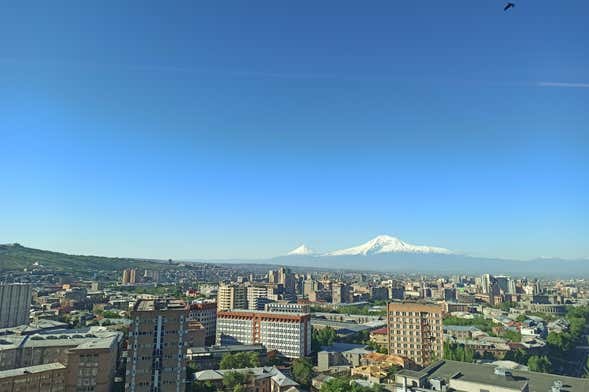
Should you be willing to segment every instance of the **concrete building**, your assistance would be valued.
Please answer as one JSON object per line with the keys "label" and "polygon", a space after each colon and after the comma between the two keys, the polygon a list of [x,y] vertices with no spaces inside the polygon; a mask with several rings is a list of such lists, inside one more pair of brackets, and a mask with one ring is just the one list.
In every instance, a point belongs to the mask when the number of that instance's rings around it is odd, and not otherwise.
{"label": "concrete building", "polygon": [[247,309],[247,291],[246,287],[242,284],[227,284],[223,283],[219,285],[217,296],[217,310],[222,311],[236,309]]}
{"label": "concrete building", "polygon": [[239,310],[218,312],[217,325],[216,345],[253,344],[263,344],[269,350],[276,350],[285,357],[292,358],[305,357],[311,353],[311,329],[310,314],[304,314],[277,312],[268,312],[264,311],[254,312]]}
{"label": "concrete building", "polygon": [[111,392],[113,385],[113,381],[115,377],[116,373],[119,350],[117,339],[92,339],[73,348],[68,350],[66,362],[67,369],[66,384],[66,392],[73,391],[80,392],[84,391],[103,392]]}
{"label": "concrete building", "polygon": [[186,367],[186,342],[188,331],[188,320],[189,306],[181,300],[157,299],[155,300],[140,300],[136,302],[130,316],[133,323],[129,332],[128,354],[125,387],[126,392],[150,392],[154,391],[171,392],[185,391]]}
{"label": "concrete building", "polygon": [[472,392],[486,391],[491,392],[582,392],[589,391],[589,379],[577,378],[551,374],[518,370],[510,370],[487,364],[479,364],[444,360],[435,363],[419,371],[405,370],[398,371],[395,377],[396,391],[403,392],[451,391]]}
{"label": "concrete building", "polygon": [[359,366],[363,355],[371,353],[371,351],[367,350],[365,345],[341,343],[336,343],[328,347],[321,347],[321,351],[317,355],[317,369],[320,371],[326,371],[334,367],[352,367]]}
{"label": "concrete building", "polygon": [[269,288],[266,286],[252,285],[247,287],[247,299],[248,309],[252,311],[260,310],[264,310],[264,305],[270,302],[269,295]]}
{"label": "concrete building", "polygon": [[123,284],[127,284],[134,285],[136,282],[136,275],[137,277],[136,269],[128,268],[130,269],[127,269],[123,270],[122,278],[122,282]]}
{"label": "concrete building", "polygon": [[332,284],[332,303],[349,303],[353,302],[351,296],[353,292],[351,286],[348,284],[340,282]]}
{"label": "concrete building", "polygon": [[[93,327],[82,330],[58,330],[30,335],[9,335],[1,337],[0,352],[0,370],[40,365],[56,362],[67,364],[69,354],[77,348],[87,348],[108,347],[116,357],[118,353],[118,346],[122,343],[123,333],[114,331],[106,331],[99,327]],[[116,360],[111,365],[116,366]],[[77,350],[80,354],[83,350]]]}
{"label": "concrete building", "polygon": [[441,358],[443,355],[443,335],[442,322],[443,308],[438,305],[434,305],[415,303],[390,303],[387,308],[388,336],[388,353],[401,356],[408,358],[420,366],[427,366],[436,358]]}
{"label": "concrete building", "polygon": [[317,289],[318,289],[318,284],[315,280],[311,279],[305,279],[303,285],[303,295],[308,298],[311,294],[313,292]]}
{"label": "concrete building", "polygon": [[278,302],[276,303],[269,303],[265,305],[265,311],[274,312],[300,313],[310,313],[310,304],[288,303],[282,303]]}
{"label": "concrete building", "polygon": [[382,328],[381,328],[371,331],[369,337],[370,341],[382,348],[380,349],[385,349],[385,351],[388,347],[388,331],[386,327]]}
{"label": "concrete building", "polygon": [[43,366],[48,364],[59,363],[66,368],[65,375],[62,383],[68,391],[86,391],[107,392],[112,389],[113,381],[119,362],[119,348],[122,342],[123,332],[108,331],[96,326],[83,330],[60,330],[31,335],[9,335],[2,337],[2,344],[0,344],[0,370],[4,371]]}
{"label": "concrete building", "polygon": [[34,366],[8,370],[0,371],[0,392],[66,392],[66,367],[60,363],[52,363],[48,364]]}
{"label": "concrete building", "polygon": [[29,324],[29,314],[32,297],[32,289],[30,284],[12,283],[14,284],[0,284],[0,328],[9,328],[21,325]]}
{"label": "concrete building", "polygon": [[217,309],[217,302],[198,302],[190,304],[189,320],[200,322],[205,330],[205,344],[210,345],[214,344],[216,333]]}

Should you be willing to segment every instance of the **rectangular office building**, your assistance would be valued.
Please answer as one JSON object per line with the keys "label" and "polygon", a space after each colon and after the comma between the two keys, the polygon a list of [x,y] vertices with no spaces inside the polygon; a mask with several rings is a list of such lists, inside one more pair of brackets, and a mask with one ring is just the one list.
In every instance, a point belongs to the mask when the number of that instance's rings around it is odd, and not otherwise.
{"label": "rectangular office building", "polygon": [[285,357],[292,358],[305,357],[311,353],[311,331],[310,314],[260,311],[257,312],[234,310],[232,311],[218,312],[217,325],[217,333],[216,344],[221,345],[246,344],[263,344],[269,351],[276,350]]}

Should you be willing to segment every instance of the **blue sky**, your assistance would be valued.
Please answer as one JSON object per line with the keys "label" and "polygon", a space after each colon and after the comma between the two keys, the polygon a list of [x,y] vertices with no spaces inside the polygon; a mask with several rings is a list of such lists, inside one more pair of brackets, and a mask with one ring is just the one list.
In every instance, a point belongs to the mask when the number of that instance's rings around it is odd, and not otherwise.
{"label": "blue sky", "polygon": [[415,2],[300,1],[158,2],[102,2],[90,5],[77,2],[23,3],[2,10],[0,24],[0,241],[78,253],[166,258],[205,257],[266,257],[284,253],[303,242],[322,251],[351,246],[384,232],[416,244],[442,246],[475,255],[526,258],[540,256],[589,257],[589,38],[587,1],[520,0],[513,12],[503,13],[501,0],[455,0]]}

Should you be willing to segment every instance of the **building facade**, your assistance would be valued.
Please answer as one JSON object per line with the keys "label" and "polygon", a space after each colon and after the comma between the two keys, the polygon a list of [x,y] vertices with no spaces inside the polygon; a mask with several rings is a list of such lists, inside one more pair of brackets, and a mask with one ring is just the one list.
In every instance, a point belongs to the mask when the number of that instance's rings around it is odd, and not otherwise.
{"label": "building facade", "polygon": [[217,302],[199,302],[190,304],[189,320],[193,321],[197,321],[201,323],[205,330],[205,344],[210,345],[214,344],[216,335],[217,309]]}
{"label": "building facade", "polygon": [[272,312],[278,312],[299,313],[310,313],[310,305],[305,303],[306,304],[300,303],[285,303],[277,302],[275,303],[270,303],[266,304],[264,310]]}
{"label": "building facade", "polygon": [[263,310],[265,304],[270,302],[268,291],[273,291],[266,286],[251,285],[253,286],[247,286],[247,297],[248,309],[254,311],[259,310]]}
{"label": "building facade", "polygon": [[443,310],[442,306],[416,303],[389,303],[387,309],[388,339],[388,353],[408,358],[420,366],[426,366],[436,359],[443,358],[443,327],[442,322]]}
{"label": "building facade", "polygon": [[130,269],[127,269],[123,270],[122,277],[122,283],[126,285],[126,284],[133,285],[136,283],[137,274],[136,269],[128,268]]}
{"label": "building facade", "polygon": [[292,358],[305,357],[311,353],[311,329],[310,314],[303,314],[279,312],[268,312],[264,311],[256,312],[234,310],[232,311],[218,312],[216,345],[255,344],[262,344],[269,350],[276,350],[285,357]]}
{"label": "building facade", "polygon": [[138,300],[131,312],[132,325],[129,333],[128,354],[125,387],[126,392],[180,392],[185,390],[186,368],[186,336],[188,332],[188,320],[189,306],[180,300],[157,300]]}
{"label": "building facade", "polygon": [[223,283],[219,285],[217,297],[217,310],[222,311],[234,309],[247,309],[247,291],[246,287],[242,284],[227,284]]}
{"label": "building facade", "polygon": [[30,306],[32,298],[32,288],[30,284],[13,283],[15,284],[0,284],[0,328],[9,328],[21,325],[29,324],[29,318]]}
{"label": "building facade", "polygon": [[2,371],[0,371],[0,392],[66,392],[66,367],[60,363],[51,363],[49,364],[41,365]]}

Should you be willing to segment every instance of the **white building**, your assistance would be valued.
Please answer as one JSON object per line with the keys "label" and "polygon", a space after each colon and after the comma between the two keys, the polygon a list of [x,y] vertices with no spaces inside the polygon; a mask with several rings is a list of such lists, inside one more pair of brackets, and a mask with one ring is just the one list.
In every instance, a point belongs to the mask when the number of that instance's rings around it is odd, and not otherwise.
{"label": "white building", "polygon": [[238,310],[218,312],[216,344],[221,345],[246,344],[262,344],[269,350],[276,350],[283,355],[289,358],[305,357],[311,353],[311,329],[310,314],[258,311],[254,312]]}
{"label": "white building", "polygon": [[287,303],[283,303],[277,302],[279,303],[269,303],[265,305],[265,311],[276,312],[299,313],[310,313],[310,304]]}

